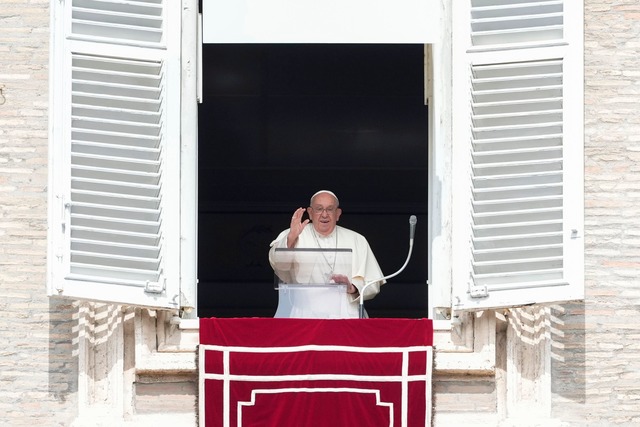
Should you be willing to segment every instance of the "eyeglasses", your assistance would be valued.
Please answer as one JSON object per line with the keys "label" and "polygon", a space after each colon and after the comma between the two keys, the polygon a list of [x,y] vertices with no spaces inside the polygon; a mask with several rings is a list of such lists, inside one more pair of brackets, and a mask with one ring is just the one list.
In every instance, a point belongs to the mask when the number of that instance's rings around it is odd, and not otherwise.
{"label": "eyeglasses", "polygon": [[332,206],[326,208],[318,207],[312,207],[313,212],[320,215],[321,214],[324,212],[325,212],[329,215],[333,215],[335,212],[337,208]]}

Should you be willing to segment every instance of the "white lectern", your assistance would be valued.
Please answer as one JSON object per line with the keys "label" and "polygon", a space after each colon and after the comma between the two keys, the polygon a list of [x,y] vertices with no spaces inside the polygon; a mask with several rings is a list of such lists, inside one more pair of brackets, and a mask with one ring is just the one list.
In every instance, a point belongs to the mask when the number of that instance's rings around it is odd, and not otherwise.
{"label": "white lectern", "polygon": [[296,248],[276,248],[274,256],[275,287],[279,293],[278,307],[274,317],[279,318],[322,318],[327,319],[358,318],[358,310],[350,303],[346,293],[347,285],[335,283],[332,277],[336,275],[342,275],[351,278],[352,249]]}

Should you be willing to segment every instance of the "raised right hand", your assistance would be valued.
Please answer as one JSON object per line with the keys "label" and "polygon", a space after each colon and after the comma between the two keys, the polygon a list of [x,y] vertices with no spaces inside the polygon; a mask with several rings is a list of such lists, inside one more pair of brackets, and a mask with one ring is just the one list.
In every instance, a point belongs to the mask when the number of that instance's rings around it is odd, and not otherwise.
{"label": "raised right hand", "polygon": [[305,208],[298,208],[293,214],[291,218],[290,229],[289,233],[287,237],[287,248],[293,248],[297,241],[299,236],[310,221],[310,219],[302,220],[302,218],[305,212]]}

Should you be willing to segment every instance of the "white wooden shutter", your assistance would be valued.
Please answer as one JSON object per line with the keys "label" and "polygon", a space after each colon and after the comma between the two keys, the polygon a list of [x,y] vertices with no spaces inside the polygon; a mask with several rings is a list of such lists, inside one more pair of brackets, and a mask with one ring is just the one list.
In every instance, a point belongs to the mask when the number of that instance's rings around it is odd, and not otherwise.
{"label": "white wooden shutter", "polygon": [[51,120],[50,263],[49,294],[69,297],[157,307],[178,307],[180,287],[179,279],[180,245],[180,2],[168,0],[70,0],[53,3],[52,106]]}
{"label": "white wooden shutter", "polygon": [[583,298],[583,219],[582,148],[583,144],[582,95],[582,1],[504,0],[465,0],[454,3],[454,71],[453,164],[454,181],[453,264],[453,308],[458,310],[492,308],[578,299]]}

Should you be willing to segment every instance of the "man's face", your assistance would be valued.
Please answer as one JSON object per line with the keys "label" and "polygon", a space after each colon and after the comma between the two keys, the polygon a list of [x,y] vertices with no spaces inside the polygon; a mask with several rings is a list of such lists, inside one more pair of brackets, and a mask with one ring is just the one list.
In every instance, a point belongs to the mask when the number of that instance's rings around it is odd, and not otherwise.
{"label": "man's face", "polygon": [[311,218],[312,224],[317,233],[324,235],[330,234],[334,229],[341,214],[341,209],[337,207],[335,198],[329,194],[325,193],[321,193],[314,198],[311,205],[307,210],[309,217]]}

